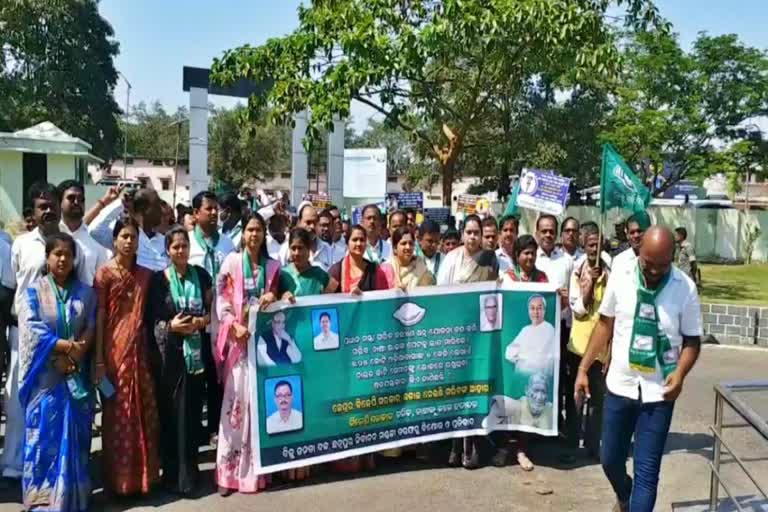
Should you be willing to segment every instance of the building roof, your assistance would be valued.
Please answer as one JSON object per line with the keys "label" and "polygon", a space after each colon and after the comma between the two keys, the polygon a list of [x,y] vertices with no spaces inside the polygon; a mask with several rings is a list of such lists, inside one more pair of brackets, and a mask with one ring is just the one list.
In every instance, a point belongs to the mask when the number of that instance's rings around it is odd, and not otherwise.
{"label": "building roof", "polygon": [[0,132],[0,151],[9,151],[35,153],[58,154],[75,156],[99,163],[104,161],[90,153],[92,145],[63,131],[51,122],[46,121],[25,129],[12,132]]}

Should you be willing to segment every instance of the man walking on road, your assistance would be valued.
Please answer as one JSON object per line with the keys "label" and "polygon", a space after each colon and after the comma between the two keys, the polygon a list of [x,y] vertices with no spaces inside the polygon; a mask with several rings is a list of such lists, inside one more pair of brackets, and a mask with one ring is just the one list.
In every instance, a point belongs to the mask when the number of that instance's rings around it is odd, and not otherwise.
{"label": "man walking on road", "polygon": [[[574,397],[577,403],[590,395],[588,372],[596,358],[607,346],[612,336],[611,362],[606,381],[607,389],[604,404],[601,459],[604,471],[617,497],[616,511],[651,512],[654,508],[664,447],[670,427],[675,401],[681,393],[684,381],[699,356],[702,327],[699,298],[696,287],[690,278],[673,266],[674,240],[672,233],[664,227],[652,227],[645,233],[636,264],[613,268],[599,311],[600,316],[578,369]],[[627,475],[626,462],[634,435],[634,480]]]}

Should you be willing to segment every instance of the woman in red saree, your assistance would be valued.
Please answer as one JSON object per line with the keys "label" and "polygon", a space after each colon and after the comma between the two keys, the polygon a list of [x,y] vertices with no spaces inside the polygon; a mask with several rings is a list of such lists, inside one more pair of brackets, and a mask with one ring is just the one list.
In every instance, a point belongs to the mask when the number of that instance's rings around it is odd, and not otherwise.
{"label": "woman in red saree", "polygon": [[117,391],[112,398],[103,400],[102,432],[102,462],[104,489],[113,494],[124,495],[147,494],[159,479],[159,458],[158,449],[159,423],[153,377],[151,375],[147,339],[145,335],[144,312],[152,272],[135,264],[140,228],[134,220],[126,216],[116,223],[113,233],[115,256],[97,271],[94,284],[98,296],[97,339],[94,379],[107,378]]}

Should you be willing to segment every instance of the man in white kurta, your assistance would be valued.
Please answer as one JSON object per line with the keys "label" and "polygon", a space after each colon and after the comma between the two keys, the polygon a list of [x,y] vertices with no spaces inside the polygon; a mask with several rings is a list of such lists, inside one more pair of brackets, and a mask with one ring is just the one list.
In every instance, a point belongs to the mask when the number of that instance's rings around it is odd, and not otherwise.
{"label": "man in white kurta", "polygon": [[558,342],[555,336],[555,328],[548,322],[544,320],[546,306],[545,299],[540,295],[532,295],[528,302],[528,310],[531,324],[524,327],[512,342],[506,347],[505,358],[515,365],[517,371],[530,373],[541,372],[551,374],[554,370],[553,366],[558,348]]}

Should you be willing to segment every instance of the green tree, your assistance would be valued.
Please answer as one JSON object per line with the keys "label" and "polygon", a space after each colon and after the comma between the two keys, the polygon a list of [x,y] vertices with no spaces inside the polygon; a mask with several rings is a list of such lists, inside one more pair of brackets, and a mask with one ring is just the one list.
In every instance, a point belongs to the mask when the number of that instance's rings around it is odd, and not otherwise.
{"label": "green tree", "polygon": [[705,171],[711,151],[712,133],[703,110],[703,91],[695,76],[697,63],[681,49],[675,35],[657,31],[633,33],[629,38],[623,56],[625,67],[614,96],[615,105],[609,123],[609,128],[603,133],[602,138],[613,143],[630,165],[634,165],[646,180],[654,180],[661,173],[666,162],[675,162],[675,173],[668,176],[660,192],[677,182]]}
{"label": "green tree", "polygon": [[239,189],[243,184],[268,179],[275,174],[291,171],[291,131],[289,127],[271,125],[265,122],[264,112],[257,118],[244,119],[245,107],[239,106],[233,109],[216,109],[209,123],[209,166],[216,181]]}
{"label": "green tree", "polygon": [[99,15],[97,0],[5,0],[0,3],[0,131],[12,131],[45,121],[51,121],[62,129],[91,143],[95,154],[107,159],[113,155],[119,132],[116,116],[120,111],[112,95],[117,79],[113,59],[118,53],[118,43],[113,40],[114,32],[109,23]]}
{"label": "green tree", "polygon": [[[127,133],[128,141],[128,155],[167,160],[175,158],[177,145],[179,141],[179,158],[184,159],[188,158],[189,138],[188,108],[179,106],[173,115],[168,113],[159,101],[155,101],[150,107],[142,102],[132,108],[129,123],[123,133]],[[119,153],[122,157],[122,148]]]}
{"label": "green tree", "polygon": [[520,90],[533,77],[544,74],[555,76],[568,75],[577,80],[587,76],[610,78],[618,73],[618,55],[613,32],[604,19],[608,7],[616,3],[627,6],[627,23],[635,25],[658,22],[657,10],[651,0],[558,0],[442,0],[315,0],[307,7],[299,7],[299,28],[285,37],[274,39],[259,47],[246,46],[227,52],[213,63],[214,79],[227,85],[242,77],[256,81],[274,80],[274,85],[266,95],[251,98],[250,104],[256,114],[263,105],[271,105],[271,119],[288,123],[293,114],[308,107],[312,113],[307,135],[310,143],[331,127],[334,116],[348,117],[351,100],[357,100],[380,112],[389,126],[402,128],[413,141],[420,141],[439,166],[442,175],[444,204],[449,205],[456,167],[462,152],[481,142],[474,137],[481,120],[489,113],[494,98]]}

